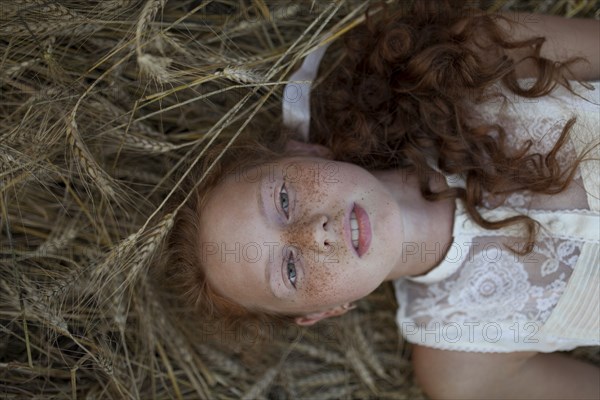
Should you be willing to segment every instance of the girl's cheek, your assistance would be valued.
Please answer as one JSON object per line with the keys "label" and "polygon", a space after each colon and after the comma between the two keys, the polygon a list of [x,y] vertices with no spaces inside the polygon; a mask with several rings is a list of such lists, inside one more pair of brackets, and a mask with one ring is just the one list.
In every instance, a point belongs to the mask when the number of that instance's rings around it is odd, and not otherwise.
{"label": "girl's cheek", "polygon": [[305,274],[307,274],[306,289],[306,295],[318,301],[326,301],[329,299],[338,295],[343,285],[342,276],[336,268],[338,264],[325,262],[313,262],[315,261],[305,264]]}

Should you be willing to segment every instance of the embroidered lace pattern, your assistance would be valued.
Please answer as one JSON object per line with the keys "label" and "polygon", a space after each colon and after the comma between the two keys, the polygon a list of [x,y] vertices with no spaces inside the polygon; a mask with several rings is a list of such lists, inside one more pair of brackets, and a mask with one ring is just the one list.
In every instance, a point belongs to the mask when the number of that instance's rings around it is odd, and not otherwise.
{"label": "embroidered lace pattern", "polygon": [[[590,211],[582,178],[579,173],[566,191],[557,195],[540,195],[523,192],[513,193],[498,209],[497,199],[487,197],[481,210],[485,218],[493,220],[516,214],[528,214],[543,224],[532,252],[525,256],[516,255],[506,247],[522,248],[524,235],[518,226],[491,232],[477,227],[468,217],[458,201],[455,214],[454,241],[451,248],[439,255],[442,260],[438,268],[448,271],[440,276],[439,271],[411,279],[400,279],[394,283],[399,304],[398,321],[402,332],[409,341],[437,348],[470,351],[506,351],[529,350],[550,351],[574,348],[575,342],[556,338],[555,342],[539,335],[540,329],[548,319],[567,287],[585,242],[598,242],[598,212]],[[530,151],[547,153],[556,141],[568,119],[574,115],[575,107],[595,107],[580,99],[574,103],[568,92],[557,90],[553,96],[533,101],[521,100],[509,106],[498,101],[480,107],[482,121],[497,123],[505,128],[510,143],[517,149],[527,139],[534,141]],[[574,146],[570,141],[560,152],[556,160],[566,166],[575,156]],[[449,185],[458,180],[447,177]]]}

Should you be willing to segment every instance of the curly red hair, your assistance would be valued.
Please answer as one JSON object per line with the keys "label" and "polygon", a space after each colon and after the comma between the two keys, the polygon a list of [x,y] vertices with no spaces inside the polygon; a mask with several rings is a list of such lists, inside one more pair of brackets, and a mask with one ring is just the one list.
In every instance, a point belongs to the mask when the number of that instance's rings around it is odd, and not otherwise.
{"label": "curly red hair", "polygon": [[[579,59],[562,62],[551,61],[540,56],[540,51],[545,39],[540,37],[522,41],[510,41],[500,23],[514,23],[506,18],[465,9],[459,0],[417,1],[408,15],[402,8],[367,15],[366,22],[346,35],[343,42],[343,57],[334,70],[313,92],[311,140],[331,148],[336,159],[354,163],[369,169],[410,168],[418,171],[422,195],[429,200],[457,197],[462,199],[471,218],[485,229],[497,229],[515,223],[525,223],[529,234],[526,248],[514,252],[525,253],[531,251],[537,229],[536,222],[528,216],[518,216],[495,222],[485,220],[477,210],[484,192],[501,196],[520,190],[529,190],[536,193],[554,194],[566,189],[576,170],[577,162],[566,170],[558,165],[556,155],[566,141],[573,119],[567,123],[558,141],[548,154],[530,153],[531,139],[515,152],[506,142],[506,133],[501,126],[471,126],[473,103],[485,98],[494,84],[500,82],[515,94],[529,98],[547,95],[560,83],[569,88],[567,77],[570,65]],[[430,192],[428,179],[432,171],[431,160],[437,160],[437,168],[448,174],[460,174],[466,178],[466,188],[451,188],[438,193]],[[537,72],[534,84],[526,88],[519,85],[516,69],[521,62],[533,62]],[[506,54],[517,48],[527,55],[517,61]]]}

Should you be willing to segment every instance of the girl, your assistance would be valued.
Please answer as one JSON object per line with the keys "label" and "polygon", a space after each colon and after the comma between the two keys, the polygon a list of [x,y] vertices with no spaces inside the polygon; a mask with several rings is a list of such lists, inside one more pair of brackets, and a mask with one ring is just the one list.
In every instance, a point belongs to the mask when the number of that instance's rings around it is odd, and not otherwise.
{"label": "girl", "polygon": [[[251,142],[238,143],[222,155],[218,146],[206,157],[200,173],[209,172],[196,194],[179,213],[170,240],[169,286],[196,305],[224,318],[278,318],[306,325],[346,313],[360,299],[388,280],[394,283],[399,305],[397,320],[402,334],[414,344],[413,361],[417,379],[427,394],[436,398],[598,398],[599,369],[593,366],[550,352],[600,344],[598,318],[599,253],[598,154],[594,135],[598,130],[597,84],[593,97],[573,81],[599,78],[597,21],[576,22],[537,17],[533,31],[502,17],[468,12],[452,2],[416,2],[409,16],[389,9],[368,15],[364,24],[346,35],[341,60],[330,59],[321,85],[311,94],[310,144],[286,139],[285,134],[267,148]],[[295,104],[284,104],[284,120],[301,140],[308,131],[308,86],[299,85]],[[314,76],[319,56],[308,59],[297,76]],[[540,37],[524,39],[534,33],[549,37],[549,45]],[[586,65],[571,57],[582,55],[590,60]],[[564,39],[561,28],[578,40]]]}

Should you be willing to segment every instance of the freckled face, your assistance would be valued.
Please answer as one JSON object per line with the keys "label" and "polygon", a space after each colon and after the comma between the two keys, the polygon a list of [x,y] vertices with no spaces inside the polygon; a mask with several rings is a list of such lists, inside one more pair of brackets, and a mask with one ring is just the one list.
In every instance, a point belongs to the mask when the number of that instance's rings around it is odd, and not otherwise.
{"label": "freckled face", "polygon": [[[402,215],[390,192],[369,172],[355,165],[308,157],[290,157],[227,177],[211,194],[201,215],[200,238],[200,256],[209,281],[218,292],[242,305],[252,309],[276,311],[282,313],[308,313],[326,310],[364,297],[378,287],[400,261],[400,244],[403,239]],[[353,245],[351,216],[358,214],[360,208],[366,217],[359,218],[361,239],[364,246],[366,235],[371,237],[364,254]]]}

